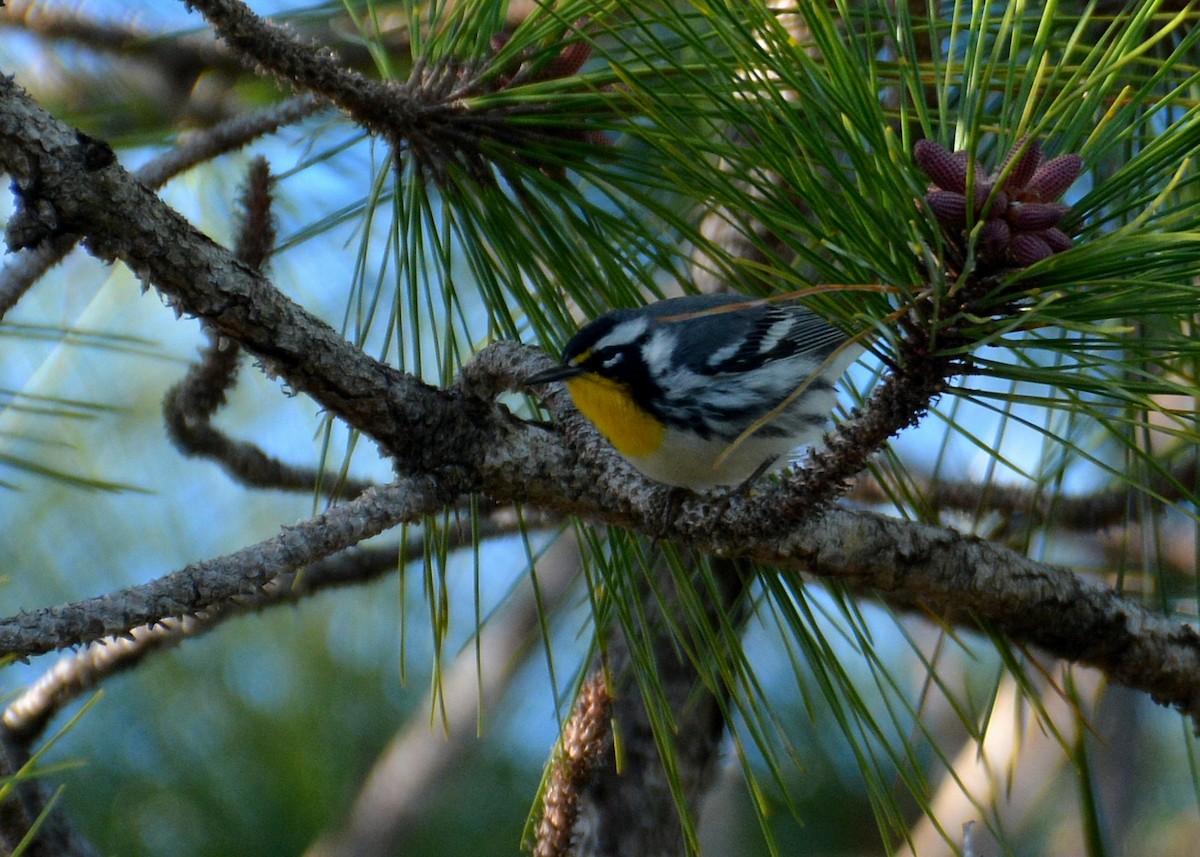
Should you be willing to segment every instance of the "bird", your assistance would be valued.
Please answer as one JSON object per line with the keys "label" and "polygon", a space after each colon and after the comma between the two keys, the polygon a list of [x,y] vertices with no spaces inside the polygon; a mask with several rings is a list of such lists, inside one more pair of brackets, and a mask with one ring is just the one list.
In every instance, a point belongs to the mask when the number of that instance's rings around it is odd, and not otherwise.
{"label": "bird", "polygon": [[797,304],[783,304],[731,294],[672,297],[640,307],[610,310],[584,325],[566,344],[559,366],[526,378],[526,387],[562,380],[574,404],[624,458],[647,478],[668,486],[701,492],[751,484],[762,474],[787,465],[789,452],[821,440],[837,401],[835,384],[864,349],[814,311]]}

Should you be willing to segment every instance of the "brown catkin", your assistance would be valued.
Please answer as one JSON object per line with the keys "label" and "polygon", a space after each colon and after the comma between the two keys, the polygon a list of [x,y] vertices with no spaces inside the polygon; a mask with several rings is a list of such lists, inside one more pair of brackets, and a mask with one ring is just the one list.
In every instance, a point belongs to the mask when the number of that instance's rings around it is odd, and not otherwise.
{"label": "brown catkin", "polygon": [[570,852],[578,812],[579,796],[589,777],[601,761],[609,734],[608,716],[610,699],[602,670],[596,670],[582,685],[573,714],[564,727],[560,747],[553,762],[543,801],[543,810],[536,829],[533,857],[566,857]]}

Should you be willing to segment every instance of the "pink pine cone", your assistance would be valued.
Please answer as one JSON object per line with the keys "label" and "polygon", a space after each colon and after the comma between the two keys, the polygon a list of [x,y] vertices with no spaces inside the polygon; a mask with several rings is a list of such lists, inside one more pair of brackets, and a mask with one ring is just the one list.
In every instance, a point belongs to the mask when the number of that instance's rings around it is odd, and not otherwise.
{"label": "pink pine cone", "polygon": [[1047,202],[1057,199],[1071,186],[1081,173],[1083,162],[1081,157],[1073,153],[1057,157],[1040,166],[1029,181],[1026,187],[1036,193],[1040,201]]}
{"label": "pink pine cone", "polygon": [[930,209],[940,223],[949,228],[961,228],[965,226],[966,220],[966,201],[963,194],[947,190],[935,189],[926,194],[925,199]]}
{"label": "pink pine cone", "polygon": [[591,56],[592,48],[590,44],[580,41],[569,43],[561,52],[547,63],[536,76],[538,80],[553,80],[574,75],[580,70],[587,59]]}
{"label": "pink pine cone", "polygon": [[1051,256],[1054,252],[1047,242],[1037,235],[1029,233],[1023,233],[1014,237],[1009,245],[1009,254],[1017,264],[1026,267]]}
{"label": "pink pine cone", "polygon": [[1007,213],[1007,219],[1012,226],[1019,231],[1026,232],[1035,232],[1056,226],[1068,210],[1069,206],[1051,203],[1017,202],[1012,204]]}
{"label": "pink pine cone", "polygon": [[[932,141],[922,140],[913,146],[914,163],[933,182],[924,197],[929,210],[955,243],[966,242],[964,230],[972,216],[986,219],[979,233],[980,260],[992,265],[1008,262],[1025,267],[1071,247],[1072,239],[1057,226],[1070,210],[1069,206],[1055,202],[1080,175],[1084,163],[1078,155],[1068,154],[1045,161],[1039,142],[1022,138],[1010,149],[999,168],[989,176],[976,161],[972,184],[973,198],[969,204],[965,196],[969,159],[968,152],[952,152]],[[1009,173],[1000,186],[995,186],[1006,169]]]}
{"label": "pink pine cone", "polygon": [[1071,248],[1074,245],[1072,240],[1066,233],[1055,227],[1039,231],[1037,234],[1051,249],[1052,253],[1059,253]]}
{"label": "pink pine cone", "polygon": [[1043,156],[1039,143],[1035,140],[1026,144],[1026,137],[1022,137],[1014,145],[996,172],[997,177],[1003,173],[1022,146],[1026,147],[1005,182],[1004,187],[1012,189],[1024,188],[1036,172],[1042,161]]}
{"label": "pink pine cone", "polygon": [[939,188],[961,194],[965,192],[966,184],[966,162],[940,145],[929,140],[921,140],[916,143],[913,150],[914,159],[917,165]]}
{"label": "pink pine cone", "polygon": [[997,255],[1003,252],[1004,248],[1012,241],[1012,235],[1010,227],[1003,219],[993,218],[986,221],[981,232],[980,239],[984,251],[989,255]]}

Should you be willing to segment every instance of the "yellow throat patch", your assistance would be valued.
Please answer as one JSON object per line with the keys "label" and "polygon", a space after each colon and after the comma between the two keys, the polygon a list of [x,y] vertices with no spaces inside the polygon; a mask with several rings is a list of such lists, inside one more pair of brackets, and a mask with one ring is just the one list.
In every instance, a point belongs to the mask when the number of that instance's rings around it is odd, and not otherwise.
{"label": "yellow throat patch", "polygon": [[591,373],[569,378],[564,382],[575,405],[615,447],[622,454],[632,459],[656,452],[663,440],[664,427],[658,420],[635,404],[625,385]]}

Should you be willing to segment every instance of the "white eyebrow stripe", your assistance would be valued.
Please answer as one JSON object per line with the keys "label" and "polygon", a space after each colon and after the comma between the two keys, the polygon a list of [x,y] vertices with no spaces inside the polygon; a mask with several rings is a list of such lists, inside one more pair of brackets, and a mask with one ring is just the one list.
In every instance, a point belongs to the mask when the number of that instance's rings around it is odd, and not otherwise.
{"label": "white eyebrow stripe", "polygon": [[627,345],[637,340],[647,330],[648,322],[645,318],[634,318],[622,322],[614,327],[611,331],[595,343],[593,350],[617,346]]}

